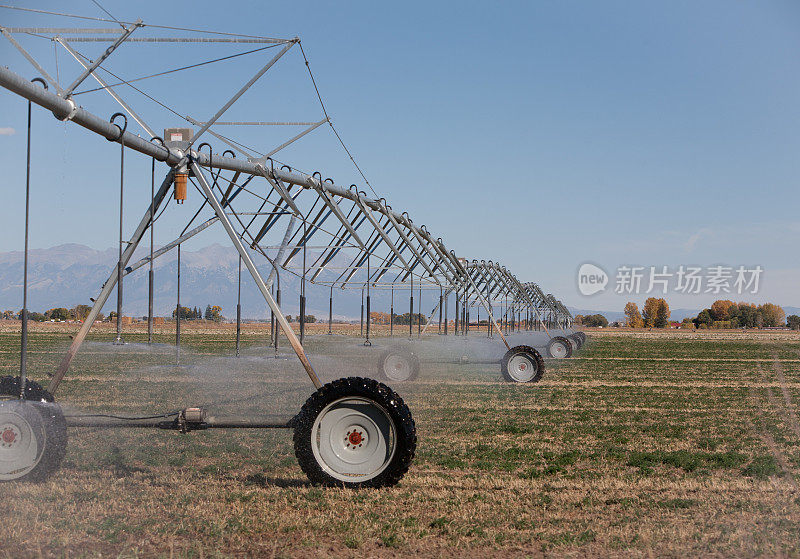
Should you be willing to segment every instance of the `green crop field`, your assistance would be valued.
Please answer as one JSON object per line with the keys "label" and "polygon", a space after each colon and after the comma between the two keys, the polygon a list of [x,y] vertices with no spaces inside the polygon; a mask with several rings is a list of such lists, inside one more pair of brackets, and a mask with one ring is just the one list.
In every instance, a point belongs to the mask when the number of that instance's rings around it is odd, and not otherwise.
{"label": "green crop field", "polygon": [[[407,476],[394,489],[353,491],[310,486],[295,461],[290,430],[211,430],[187,434],[149,429],[71,429],[68,451],[61,469],[43,484],[9,483],[2,485],[0,557],[83,557],[402,556],[414,553],[439,556],[540,556],[544,555],[635,556],[714,556],[800,555],[800,421],[800,337],[792,335],[624,333],[590,333],[589,342],[573,359],[547,362],[547,373],[538,384],[514,385],[502,382],[498,366],[469,364],[425,365],[418,381],[394,387],[407,400],[418,426],[417,456]],[[152,414],[203,404],[214,414],[290,418],[313,389],[295,359],[276,359],[260,335],[246,334],[242,357],[234,359],[231,335],[186,332],[180,365],[165,333],[152,348],[136,343],[115,349],[102,332],[86,344],[56,396],[68,413]],[[375,356],[384,340],[367,350],[354,338],[314,336],[307,343],[323,379],[375,373]],[[30,364],[35,379],[45,381],[70,341],[66,333],[32,333]],[[18,333],[0,333],[0,375],[18,373]],[[130,334],[127,341],[143,341],[143,334]]]}

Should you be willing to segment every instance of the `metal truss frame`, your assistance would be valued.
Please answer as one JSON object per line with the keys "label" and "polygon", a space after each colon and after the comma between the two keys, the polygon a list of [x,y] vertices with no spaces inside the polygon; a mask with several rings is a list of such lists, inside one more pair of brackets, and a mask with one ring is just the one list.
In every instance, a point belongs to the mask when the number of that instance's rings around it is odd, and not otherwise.
{"label": "metal truss frame", "polygon": [[[406,212],[398,213],[382,198],[371,198],[354,185],[343,187],[317,173],[307,174],[275,162],[271,156],[329,121],[326,113],[324,120],[295,123],[225,122],[220,118],[300,40],[216,34],[212,37],[141,37],[140,30],[146,26],[141,20],[112,28],[0,28],[1,33],[56,91],[43,90],[8,68],[0,67],[0,86],[52,112],[57,119],[73,123],[170,167],[123,251],[118,265],[125,273],[111,273],[82,326],[47,387],[52,394],[57,389],[93,323],[120,278],[145,265],[218,222],[222,225],[241,259],[315,387],[322,385],[305,353],[301,339],[296,336],[281,312],[280,302],[270,290],[279,267],[302,278],[301,303],[303,307],[306,280],[333,289],[367,289],[367,331],[369,336],[369,289],[394,289],[399,285],[410,285],[412,316],[414,288],[439,291],[439,298],[426,323],[426,330],[438,309],[440,331],[444,309],[445,335],[447,331],[447,300],[456,294],[456,331],[469,332],[469,308],[482,307],[489,317],[489,335],[496,331],[509,350],[506,334],[522,327],[533,328],[534,320],[547,331],[548,324],[563,328],[571,326],[572,317],[563,305],[551,295],[544,295],[536,284],[520,282],[508,269],[495,262],[460,259],[424,226],[415,224]],[[177,149],[156,141],[155,130],[114,87],[137,80],[125,80],[107,70],[105,63],[124,45],[138,42],[219,42],[268,44],[280,48],[211,116],[203,121],[185,116],[186,121],[199,127],[188,144]],[[177,173],[186,173],[202,197],[200,208],[179,237],[130,266],[130,259],[169,194]],[[65,88],[14,37],[19,34],[43,36],[64,48],[83,69]],[[306,129],[262,155],[219,133],[217,126],[303,124]],[[78,87],[90,77],[154,140],[145,139],[75,104]],[[112,43],[97,60],[89,60],[71,45],[78,42],[108,42]],[[206,132],[232,149],[214,154],[209,144],[197,142]],[[265,280],[253,257],[263,255],[273,269]],[[195,219],[206,207],[212,214],[190,229]],[[103,70],[120,81],[110,84],[99,71]],[[274,236],[284,229],[283,240],[276,246]],[[279,251],[274,259],[266,254],[273,248]]]}

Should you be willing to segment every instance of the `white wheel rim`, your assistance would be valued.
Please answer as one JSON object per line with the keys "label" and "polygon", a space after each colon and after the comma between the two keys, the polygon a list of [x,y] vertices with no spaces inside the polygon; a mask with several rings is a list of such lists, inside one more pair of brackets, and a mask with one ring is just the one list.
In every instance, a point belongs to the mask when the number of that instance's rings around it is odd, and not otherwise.
{"label": "white wheel rim", "polygon": [[[0,403],[0,480],[9,481],[22,477],[34,469],[41,459],[45,435],[42,422],[37,411],[30,408],[35,415],[22,413],[20,407],[28,405],[20,402],[7,401]],[[29,418],[33,420],[33,425]]]}
{"label": "white wheel rim", "polygon": [[567,353],[567,346],[562,342],[557,340],[550,343],[550,352],[553,358],[565,358]]}
{"label": "white wheel rim", "polygon": [[408,358],[400,354],[390,354],[384,361],[384,371],[387,378],[394,381],[404,381],[410,378],[412,371],[411,365]]}
{"label": "white wheel rim", "polygon": [[509,375],[517,382],[528,382],[533,379],[536,373],[536,366],[529,357],[523,354],[517,354],[510,358],[507,365]]}
{"label": "white wheel rim", "polygon": [[360,482],[374,478],[384,471],[391,461],[395,453],[397,436],[394,424],[385,409],[369,399],[354,397],[345,397],[329,404],[318,414],[311,431],[311,446],[316,461],[325,472],[340,481],[351,482]]}

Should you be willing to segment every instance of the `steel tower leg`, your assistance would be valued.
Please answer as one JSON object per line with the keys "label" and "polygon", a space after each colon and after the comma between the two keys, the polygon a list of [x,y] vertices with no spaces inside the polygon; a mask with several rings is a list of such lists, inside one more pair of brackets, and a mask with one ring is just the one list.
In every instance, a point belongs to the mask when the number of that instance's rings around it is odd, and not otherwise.
{"label": "steel tower leg", "polygon": [[[47,389],[50,393],[54,394],[98,315],[116,285],[117,271],[116,267],[102,288],[80,330],[75,336],[71,345],[53,376]],[[173,181],[174,171],[170,170],[167,174],[153,200],[127,245],[122,258],[123,266],[129,261],[142,238],[153,216],[165,197]]]}
{"label": "steel tower leg", "polygon": [[320,388],[322,385],[313,367],[307,357],[301,343],[292,330],[282,313],[276,302],[272,297],[264,281],[241,240],[205,178],[202,169],[195,161],[191,161],[190,165],[204,194],[222,223],[225,229],[267,303],[275,314],[278,323],[286,336],[309,377],[316,388]]}

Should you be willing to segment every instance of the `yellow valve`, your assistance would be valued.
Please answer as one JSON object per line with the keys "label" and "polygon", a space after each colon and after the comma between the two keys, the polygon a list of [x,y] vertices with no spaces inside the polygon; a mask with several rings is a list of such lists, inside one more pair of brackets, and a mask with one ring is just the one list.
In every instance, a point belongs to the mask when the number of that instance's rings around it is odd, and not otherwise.
{"label": "yellow valve", "polygon": [[174,198],[178,204],[182,204],[187,198],[187,188],[188,174],[184,173],[176,173],[174,179]]}

